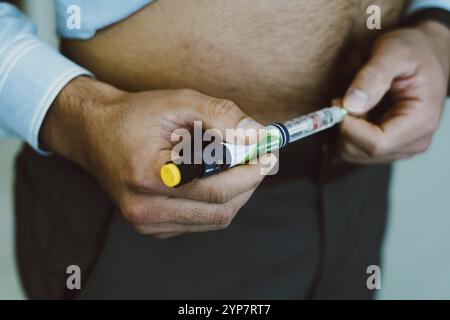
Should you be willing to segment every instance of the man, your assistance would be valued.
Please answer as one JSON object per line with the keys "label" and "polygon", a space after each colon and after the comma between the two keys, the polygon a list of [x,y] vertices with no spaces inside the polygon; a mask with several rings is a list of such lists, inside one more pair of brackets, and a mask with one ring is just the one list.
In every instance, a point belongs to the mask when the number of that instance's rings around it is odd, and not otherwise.
{"label": "man", "polygon": [[[95,1],[59,1],[55,3],[64,54],[77,65],[47,48],[34,37],[31,25],[12,7],[2,3],[1,19],[0,118],[2,132],[25,139],[37,151],[54,153],[43,157],[27,146],[18,158],[16,189],[17,233],[19,264],[25,289],[31,298],[372,298],[373,292],[366,287],[366,267],[378,264],[386,214],[389,165],[367,166],[346,164],[338,158],[337,145],[344,159],[354,163],[386,163],[425,151],[438,124],[447,90],[450,59],[450,32],[446,26],[450,5],[449,1],[418,1],[411,3],[410,14],[418,13],[406,28],[389,31],[397,26],[405,4],[399,1],[224,1]],[[280,173],[263,181],[258,165],[244,166],[170,190],[162,186],[158,174],[160,166],[170,159],[170,133],[179,128],[191,128],[195,120],[203,121],[204,129],[258,128],[263,124],[287,119],[329,104],[331,98],[344,95],[343,104],[351,113],[338,131],[331,131],[287,148],[280,158]],[[375,3],[382,11],[382,29],[374,32],[366,27],[366,8]],[[66,286],[66,267],[77,264],[82,270],[82,290],[69,290]],[[67,27],[68,7],[75,4],[81,15],[80,29]]]}

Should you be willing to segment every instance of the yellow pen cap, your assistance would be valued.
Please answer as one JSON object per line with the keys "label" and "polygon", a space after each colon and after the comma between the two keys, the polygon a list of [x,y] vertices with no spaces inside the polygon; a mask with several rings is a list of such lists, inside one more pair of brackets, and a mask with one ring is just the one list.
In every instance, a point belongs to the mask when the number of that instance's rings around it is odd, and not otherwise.
{"label": "yellow pen cap", "polygon": [[163,183],[168,187],[172,188],[178,186],[181,182],[181,173],[178,167],[173,163],[167,163],[161,168],[160,172],[160,176]]}

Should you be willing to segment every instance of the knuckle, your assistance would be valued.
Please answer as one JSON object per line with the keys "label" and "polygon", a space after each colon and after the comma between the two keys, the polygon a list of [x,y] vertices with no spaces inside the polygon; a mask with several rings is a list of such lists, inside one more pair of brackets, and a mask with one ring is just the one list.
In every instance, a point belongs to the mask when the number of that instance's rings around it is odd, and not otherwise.
{"label": "knuckle", "polygon": [[212,118],[216,117],[222,114],[235,112],[239,110],[239,109],[235,103],[231,101],[226,99],[210,98],[207,103],[207,108],[209,116]]}
{"label": "knuckle", "polygon": [[[131,162],[126,171],[126,174],[124,175],[125,181],[126,184],[132,187],[146,189],[151,187],[152,183],[151,184],[151,179],[145,174],[140,166],[135,164]],[[142,163],[142,160],[138,161]]]}
{"label": "knuckle", "polygon": [[176,92],[181,99],[188,99],[196,97],[200,95],[201,94],[192,89],[186,88],[182,89],[178,89]]}
{"label": "knuckle", "polygon": [[148,210],[143,208],[139,200],[132,199],[126,199],[120,203],[119,208],[123,215],[131,224],[136,226],[145,224],[146,223],[153,223],[153,216],[151,213],[149,214]]}
{"label": "knuckle", "polygon": [[252,190],[257,189],[265,177],[265,175],[261,174],[260,173],[257,177],[257,179],[251,182],[249,190]]}
{"label": "knuckle", "polygon": [[387,36],[380,44],[379,49],[383,51],[391,50],[395,50],[397,52],[403,51],[404,46],[401,39],[391,37]]}
{"label": "knuckle", "polygon": [[364,81],[376,82],[378,84],[385,84],[386,80],[386,78],[384,74],[380,68],[375,66],[370,65],[365,67],[364,67],[361,72],[362,72],[361,75]]}
{"label": "knuckle", "polygon": [[339,153],[341,156],[345,156],[350,155],[350,145],[348,143],[344,142],[343,142],[339,144],[338,149]]}
{"label": "knuckle", "polygon": [[401,54],[407,54],[410,50],[409,51],[410,44],[402,37],[395,36],[391,34],[387,34],[383,36],[382,36],[376,41],[374,46],[376,49],[381,51],[392,50],[399,53],[399,55],[402,56]]}
{"label": "knuckle", "polygon": [[430,121],[425,124],[424,124],[426,132],[426,133],[431,134],[435,133],[438,130],[439,126],[439,121]]}
{"label": "knuckle", "polygon": [[356,159],[357,158],[356,155],[353,154],[348,147],[342,147],[340,148],[339,149],[339,155],[342,160],[347,161],[351,161]]}
{"label": "knuckle", "polygon": [[417,150],[417,152],[415,153],[419,154],[424,153],[428,151],[431,145],[431,140],[429,140],[421,144]]}
{"label": "knuckle", "polygon": [[380,159],[384,157],[388,152],[388,149],[385,143],[381,140],[372,146],[372,147],[369,151],[369,156],[374,159]]}
{"label": "knuckle", "polygon": [[120,209],[122,213],[128,221],[134,225],[137,225],[142,224],[142,214],[140,209],[137,205],[129,203],[128,203],[121,206]]}
{"label": "knuckle", "polygon": [[232,207],[224,205],[218,208],[214,214],[213,223],[213,224],[218,225],[222,227],[224,227],[228,226],[231,222],[233,215]]}
{"label": "knuckle", "polygon": [[416,127],[420,128],[420,132],[422,133],[423,138],[428,137],[426,136],[431,136],[438,130],[440,123],[441,113],[435,114],[427,114],[426,111],[419,110],[418,114],[416,116],[419,120],[415,123]]}
{"label": "knuckle", "polygon": [[231,220],[227,222],[219,225],[220,226],[216,229],[220,230],[224,230],[228,228],[231,224]]}
{"label": "knuckle", "polygon": [[226,192],[225,188],[214,188],[209,190],[209,201],[214,203],[223,204],[230,200],[230,196],[228,192]]}
{"label": "knuckle", "polygon": [[[192,186],[188,186],[191,187],[185,189],[187,193],[189,198],[196,200],[207,202],[211,202],[210,198],[212,198],[211,194],[211,190],[209,188],[205,188],[201,183],[205,182],[200,179],[196,181],[191,182]],[[182,188],[184,187],[183,185]]]}

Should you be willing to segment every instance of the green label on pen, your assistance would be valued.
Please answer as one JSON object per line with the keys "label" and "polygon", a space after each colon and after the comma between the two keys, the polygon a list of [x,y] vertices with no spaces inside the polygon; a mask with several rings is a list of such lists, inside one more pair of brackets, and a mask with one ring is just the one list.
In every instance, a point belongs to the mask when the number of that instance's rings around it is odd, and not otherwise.
{"label": "green label on pen", "polygon": [[270,126],[266,128],[265,136],[256,144],[250,149],[246,157],[244,162],[247,162],[255,158],[259,157],[276,150],[280,148],[281,142],[281,136],[279,130],[274,127]]}

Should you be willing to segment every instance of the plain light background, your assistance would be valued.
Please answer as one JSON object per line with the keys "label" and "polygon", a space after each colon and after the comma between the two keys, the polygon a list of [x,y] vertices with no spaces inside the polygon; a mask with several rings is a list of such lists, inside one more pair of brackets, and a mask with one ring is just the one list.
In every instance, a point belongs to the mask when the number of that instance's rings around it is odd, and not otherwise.
{"label": "plain light background", "polygon": [[[391,190],[391,209],[384,251],[384,262],[381,268],[382,288],[377,296],[381,299],[450,299],[450,143],[450,115],[447,109],[444,115],[441,126],[435,137],[431,149],[425,154],[410,160],[397,163],[395,167]],[[14,157],[20,146],[19,141],[3,139],[0,143],[0,299],[20,299],[24,297],[17,275],[13,247],[13,216],[12,199],[13,165]],[[53,34],[54,24],[51,0],[28,1],[24,2],[27,14],[38,24],[40,37],[55,46],[58,42]],[[449,102],[446,109],[450,108]]]}

